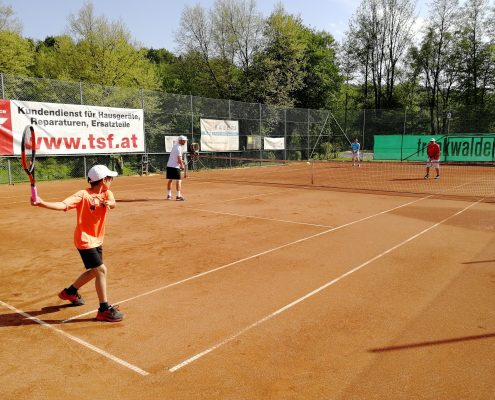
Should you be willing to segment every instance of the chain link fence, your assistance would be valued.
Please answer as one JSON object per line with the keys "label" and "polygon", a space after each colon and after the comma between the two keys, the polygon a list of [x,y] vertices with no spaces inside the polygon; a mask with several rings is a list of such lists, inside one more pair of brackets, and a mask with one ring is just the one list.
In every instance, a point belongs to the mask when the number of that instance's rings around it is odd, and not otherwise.
{"label": "chain link fence", "polygon": [[[432,125],[429,110],[416,109],[412,110],[321,110],[294,108],[282,108],[262,104],[165,93],[132,88],[109,87],[81,82],[77,83],[12,75],[0,73],[1,98],[28,101],[144,109],[145,152],[138,154],[117,154],[74,156],[39,157],[37,165],[37,180],[47,180],[84,177],[88,169],[96,163],[102,163],[120,170],[125,175],[164,171],[168,156],[165,150],[165,135],[185,134],[190,142],[199,142],[201,134],[200,123],[201,118],[238,120],[239,124],[239,151],[217,154],[230,159],[237,158],[267,160],[306,160],[313,159],[326,160],[336,158],[350,148],[350,142],[358,138],[364,151],[373,151],[375,134],[421,134],[430,135],[432,131],[447,133],[495,132],[495,107],[443,111]],[[11,183],[27,181],[17,157],[0,156],[0,183]],[[262,144],[264,137],[284,138],[285,150],[264,150]]]}

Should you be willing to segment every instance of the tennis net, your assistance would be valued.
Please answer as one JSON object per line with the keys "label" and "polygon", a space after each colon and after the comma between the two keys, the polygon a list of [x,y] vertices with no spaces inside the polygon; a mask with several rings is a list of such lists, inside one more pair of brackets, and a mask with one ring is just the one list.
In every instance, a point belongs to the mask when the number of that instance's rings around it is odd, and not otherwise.
{"label": "tennis net", "polygon": [[359,167],[347,161],[295,161],[202,155],[197,160],[192,162],[191,178],[196,179],[225,182],[235,182],[253,184],[265,184],[320,189],[374,192],[396,194],[431,195],[450,198],[456,197],[474,199],[495,200],[495,166],[491,163],[443,163],[440,167],[440,179],[435,179],[435,168],[430,168],[429,179],[425,179],[426,167],[424,162],[381,162],[377,161],[361,162]]}

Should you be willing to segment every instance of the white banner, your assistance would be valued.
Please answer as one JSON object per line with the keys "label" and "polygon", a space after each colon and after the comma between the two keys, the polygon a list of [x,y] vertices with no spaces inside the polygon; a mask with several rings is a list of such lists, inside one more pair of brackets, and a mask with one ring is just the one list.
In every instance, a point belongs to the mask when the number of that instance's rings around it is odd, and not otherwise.
{"label": "white banner", "polygon": [[[165,136],[165,151],[167,152],[171,152],[173,145],[177,143],[179,135],[175,136]],[[183,145],[183,151],[186,152],[187,150],[187,145]]]}
{"label": "white banner", "polygon": [[200,119],[201,131],[201,151],[235,151],[239,150],[239,128],[238,121],[226,120],[220,120]]}
{"label": "white banner", "polygon": [[[115,108],[68,104],[30,102],[26,101],[10,100],[10,104],[7,108],[13,142],[12,150],[14,154],[20,154],[20,139],[24,128],[28,125],[33,125],[36,135],[37,153],[43,155],[117,153],[143,152],[145,148],[144,123],[144,115],[142,109]],[[1,133],[6,136],[6,129]]]}
{"label": "white banner", "polygon": [[280,138],[274,137],[264,137],[264,149],[267,150],[284,150],[285,148],[285,138],[283,137],[278,137]]}

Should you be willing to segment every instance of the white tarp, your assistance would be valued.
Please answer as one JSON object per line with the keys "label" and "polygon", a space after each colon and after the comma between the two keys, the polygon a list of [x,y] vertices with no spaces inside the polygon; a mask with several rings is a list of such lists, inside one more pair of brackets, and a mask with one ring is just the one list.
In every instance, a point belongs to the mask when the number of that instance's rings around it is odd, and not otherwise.
{"label": "white tarp", "polygon": [[33,125],[36,136],[37,153],[48,155],[77,154],[118,153],[143,152],[145,148],[144,121],[144,114],[142,109],[115,108],[84,105],[33,102],[14,100],[3,100],[0,104],[0,112],[2,119],[0,129],[1,153],[20,154],[20,142],[22,133],[27,125]]}
{"label": "white tarp", "polygon": [[285,138],[283,137],[264,137],[264,149],[267,150],[284,150],[285,148]]}
{"label": "white tarp", "polygon": [[165,151],[167,152],[171,152],[173,145],[178,142],[178,137],[179,135],[175,136],[165,136]]}
{"label": "white tarp", "polygon": [[215,151],[219,152],[228,151],[235,151],[239,150],[239,126],[238,121],[228,120],[222,120],[200,119],[201,131],[201,151]]}

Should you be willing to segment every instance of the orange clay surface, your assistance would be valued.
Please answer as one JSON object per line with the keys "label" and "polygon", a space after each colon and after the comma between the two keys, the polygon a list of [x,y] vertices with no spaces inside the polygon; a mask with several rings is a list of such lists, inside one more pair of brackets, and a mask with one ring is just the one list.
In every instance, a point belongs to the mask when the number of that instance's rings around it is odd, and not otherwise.
{"label": "orange clay surface", "polygon": [[[1,248],[0,287],[0,399],[436,399],[495,399],[495,212],[493,204],[459,199],[437,199],[424,195],[398,196],[211,181],[206,172],[184,180],[183,193],[187,202],[165,201],[165,180],[162,176],[118,177],[112,187],[119,204],[108,215],[103,257],[108,269],[108,291],[110,303],[119,305],[126,318],[119,324],[96,322],[97,297],[92,282],[80,290],[87,304],[75,308],[58,299],[57,293],[85,270],[72,241],[76,212],[58,212],[29,206],[29,185],[0,186],[0,226]],[[59,182],[40,182],[38,188],[42,199],[56,202],[86,186],[84,179]]]}

